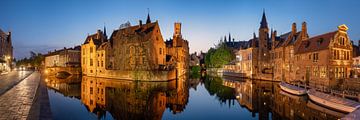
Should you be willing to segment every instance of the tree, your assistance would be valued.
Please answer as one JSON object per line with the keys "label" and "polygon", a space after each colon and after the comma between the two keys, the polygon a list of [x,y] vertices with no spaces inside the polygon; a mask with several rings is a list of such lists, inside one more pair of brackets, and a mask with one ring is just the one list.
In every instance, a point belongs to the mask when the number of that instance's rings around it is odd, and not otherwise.
{"label": "tree", "polygon": [[31,65],[33,67],[40,67],[43,60],[44,60],[44,56],[40,53],[36,53],[32,51],[30,51],[30,58],[28,58],[26,57],[17,61],[16,60],[16,65],[19,66],[26,66]]}
{"label": "tree", "polygon": [[224,65],[227,64],[234,59],[235,59],[235,55],[230,48],[228,48],[225,44],[219,43],[221,44],[216,45],[216,49],[212,48],[209,49],[205,57],[205,63],[207,67],[214,68],[220,68]]}

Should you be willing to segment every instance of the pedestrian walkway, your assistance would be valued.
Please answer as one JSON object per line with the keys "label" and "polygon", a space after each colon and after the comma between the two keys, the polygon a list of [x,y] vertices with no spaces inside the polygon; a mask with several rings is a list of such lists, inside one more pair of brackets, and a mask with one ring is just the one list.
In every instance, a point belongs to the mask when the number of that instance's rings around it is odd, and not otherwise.
{"label": "pedestrian walkway", "polygon": [[0,120],[25,119],[24,120],[28,118],[29,111],[32,105],[40,80],[40,73],[36,72],[33,72],[33,73],[22,81],[6,92],[0,96]]}
{"label": "pedestrian walkway", "polygon": [[22,80],[27,77],[33,72],[31,71],[11,71],[13,72],[9,72],[9,73],[4,75],[0,75],[0,95],[1,95],[6,92],[6,91],[10,89],[17,84]]}

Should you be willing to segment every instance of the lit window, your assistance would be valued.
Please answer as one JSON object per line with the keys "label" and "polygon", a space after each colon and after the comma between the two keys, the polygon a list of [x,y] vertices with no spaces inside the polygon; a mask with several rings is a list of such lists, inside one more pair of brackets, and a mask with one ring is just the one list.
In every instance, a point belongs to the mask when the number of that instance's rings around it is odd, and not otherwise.
{"label": "lit window", "polygon": [[324,66],[322,67],[320,67],[320,78],[325,78],[327,73],[326,72],[326,67]]}
{"label": "lit window", "polygon": [[90,87],[90,94],[93,94],[93,89],[94,88]]}
{"label": "lit window", "polygon": [[90,59],[90,66],[93,66],[93,59]]}

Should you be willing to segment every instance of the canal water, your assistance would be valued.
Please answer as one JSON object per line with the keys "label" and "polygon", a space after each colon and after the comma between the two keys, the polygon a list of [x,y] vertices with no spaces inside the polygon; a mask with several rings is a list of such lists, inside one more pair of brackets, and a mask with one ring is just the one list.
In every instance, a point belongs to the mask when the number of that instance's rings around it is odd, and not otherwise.
{"label": "canal water", "polygon": [[49,97],[53,118],[61,120],[68,119],[79,119],[84,120],[99,119],[110,120],[114,119],[125,120],[131,120],[135,119],[144,120],[148,119],[153,120],[165,119],[166,120],[184,120],[195,119],[200,120],[204,119],[217,120],[224,119],[228,120],[235,119],[240,119],[244,120],[251,119],[271,120],[284,119],[314,119],[335,120],[344,116],[346,114],[323,107],[312,102],[305,96],[294,96],[280,90],[277,82],[264,81],[222,77],[214,77],[206,75],[200,76],[198,75],[194,77],[184,77],[177,80],[166,82],[148,82],[132,81],[87,77],[83,77],[73,76],[66,79],[58,79],[54,77],[46,77],[45,80],[47,84]]}

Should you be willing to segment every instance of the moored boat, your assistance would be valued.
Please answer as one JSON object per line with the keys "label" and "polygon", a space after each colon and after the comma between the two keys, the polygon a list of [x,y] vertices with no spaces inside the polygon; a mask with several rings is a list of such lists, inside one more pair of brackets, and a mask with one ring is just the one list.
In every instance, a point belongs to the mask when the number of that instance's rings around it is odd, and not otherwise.
{"label": "moored boat", "polygon": [[349,113],[355,110],[360,107],[360,103],[358,102],[343,98],[334,96],[332,95],[320,92],[317,91],[313,89],[310,89],[307,93],[310,99],[311,100],[317,103],[327,107]]}
{"label": "moored boat", "polygon": [[323,113],[329,114],[340,118],[346,115],[346,113],[339,111],[327,108],[328,107],[324,107],[315,103],[311,101],[308,101],[306,105],[308,107],[314,109]]}
{"label": "moored boat", "polygon": [[298,87],[290,84],[284,83],[286,82],[281,82],[280,84],[279,82],[280,87],[282,90],[295,95],[305,95],[306,93],[306,89],[304,88]]}

